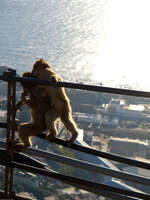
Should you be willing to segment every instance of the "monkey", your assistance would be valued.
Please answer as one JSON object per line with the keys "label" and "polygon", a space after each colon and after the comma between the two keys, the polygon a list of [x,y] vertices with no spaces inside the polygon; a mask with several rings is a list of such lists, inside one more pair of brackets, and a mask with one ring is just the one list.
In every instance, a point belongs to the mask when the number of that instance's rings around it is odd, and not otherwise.
{"label": "monkey", "polygon": [[[39,87],[43,88],[51,100],[52,107],[51,108],[46,114],[46,115],[50,115],[50,120],[51,134],[49,135],[49,139],[52,140],[56,137],[57,133],[55,122],[58,119],[60,119],[65,126],[69,131],[71,133],[71,137],[67,142],[68,145],[72,144],[77,138],[78,136],[78,131],[77,126],[72,116],[72,110],[71,106],[70,101],[63,87],[57,87],[45,85],[39,85]],[[55,82],[59,82],[64,80],[59,76],[56,73],[48,63],[42,58],[41,58],[34,63],[32,69],[32,75],[40,79],[46,80],[50,80]]]}
{"label": "monkey", "polygon": [[[30,121],[25,123],[21,123],[18,127],[18,133],[20,141],[19,143],[16,143],[14,149],[17,151],[21,151],[28,148],[32,145],[31,136],[35,136],[42,132],[49,130],[49,124],[46,123],[50,121],[50,120],[45,118],[48,117],[48,119],[50,115],[49,110],[51,107],[50,99],[42,88],[36,87],[36,84],[32,83],[33,84],[22,82],[21,83],[22,87],[23,85],[23,91],[19,100],[16,104],[16,110],[20,109],[23,105],[27,106],[28,107],[30,111],[31,119]],[[22,77],[33,77],[31,73],[32,72],[27,72],[23,73]],[[45,115],[48,111],[49,115]]]}

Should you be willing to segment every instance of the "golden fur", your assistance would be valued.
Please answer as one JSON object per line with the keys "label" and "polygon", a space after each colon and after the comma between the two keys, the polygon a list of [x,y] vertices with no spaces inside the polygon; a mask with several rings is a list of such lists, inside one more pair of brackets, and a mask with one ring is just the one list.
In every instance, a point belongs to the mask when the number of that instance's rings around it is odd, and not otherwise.
{"label": "golden fur", "polygon": [[[19,139],[22,141],[16,145],[14,150],[21,151],[31,146],[32,146],[31,136],[35,136],[44,131],[48,130],[50,125],[45,123],[50,121],[51,120],[45,118],[50,116],[45,114],[48,112],[49,114],[49,110],[51,106],[49,97],[46,95],[42,88],[36,87],[35,84],[33,84],[22,82],[23,90],[21,97],[17,103],[16,106],[16,110],[20,109],[20,107],[24,105],[28,107],[30,111],[31,119],[30,121],[25,123],[21,123],[18,127],[18,131]],[[32,77],[30,72],[26,72],[21,76],[26,77]]]}
{"label": "golden fur", "polygon": [[[49,115],[50,121],[51,133],[49,136],[50,140],[54,139],[57,133],[57,131],[55,123],[59,117],[67,129],[71,132],[72,136],[67,142],[69,144],[73,143],[76,139],[78,135],[78,132],[76,124],[73,119],[72,114],[72,109],[70,103],[70,101],[66,94],[65,89],[62,87],[56,87],[44,85],[40,85],[39,87],[43,88],[49,97],[51,101],[52,106],[50,110],[45,114],[48,115]],[[39,59],[41,60],[38,60],[34,63],[32,71],[32,75],[38,78],[45,80],[51,80],[56,82],[61,81],[62,81],[62,78],[57,75],[51,67],[44,59]]]}

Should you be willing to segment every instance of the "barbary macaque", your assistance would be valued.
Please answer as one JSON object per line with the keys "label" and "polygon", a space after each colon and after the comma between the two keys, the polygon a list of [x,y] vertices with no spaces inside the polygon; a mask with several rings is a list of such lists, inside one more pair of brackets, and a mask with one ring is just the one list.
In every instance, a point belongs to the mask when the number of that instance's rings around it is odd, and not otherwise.
{"label": "barbary macaque", "polygon": [[[70,101],[66,94],[65,89],[62,87],[56,87],[48,85],[39,85],[39,87],[44,89],[47,95],[48,95],[52,105],[50,110],[45,114],[49,116],[45,118],[49,120],[50,117],[50,123],[51,131],[50,129],[51,134],[49,136],[50,140],[53,140],[57,134],[57,131],[55,123],[58,118],[60,118],[62,122],[69,131],[71,134],[71,138],[66,142],[70,145],[71,144],[77,139],[78,135],[78,131],[77,126],[73,119],[72,114],[72,109],[70,103]],[[40,79],[47,80],[51,80],[57,82],[62,81],[62,78],[58,76],[47,62],[42,58],[41,59],[36,61],[33,66],[32,73],[32,75]]]}
{"label": "barbary macaque", "polygon": [[[50,119],[50,115],[46,115],[47,111],[49,113],[50,108],[51,110],[51,102],[49,98],[43,89],[39,87],[36,87],[36,84],[21,82],[21,83],[23,87],[23,91],[19,100],[16,105],[16,110],[20,109],[23,105],[27,106],[29,108],[30,112],[31,119],[30,121],[25,123],[21,123],[18,127],[18,133],[20,141],[20,143],[15,144],[15,150],[17,151],[21,151],[31,146],[32,146],[31,136],[35,136],[41,133],[42,132],[49,130],[50,126],[49,121],[51,120],[45,118],[49,117]],[[23,73],[22,77],[33,77],[31,73],[32,72],[27,72]]]}

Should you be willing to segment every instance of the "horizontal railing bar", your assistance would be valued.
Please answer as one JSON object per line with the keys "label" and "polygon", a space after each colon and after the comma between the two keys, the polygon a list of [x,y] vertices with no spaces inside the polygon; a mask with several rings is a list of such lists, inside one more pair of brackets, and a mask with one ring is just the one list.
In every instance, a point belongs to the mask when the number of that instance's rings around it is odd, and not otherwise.
{"label": "horizontal railing bar", "polygon": [[[96,194],[102,195],[102,196],[111,198],[116,200],[120,200],[120,198],[122,198],[126,200],[128,200],[129,199],[125,196],[118,193],[114,193],[109,191],[108,190],[106,194],[107,186],[107,185],[100,184],[101,189],[99,190],[96,188],[94,187],[93,189],[93,182],[90,182],[85,180],[72,177],[61,174],[58,173],[52,170],[47,169],[49,170],[40,171],[39,168],[34,168],[28,165],[22,165],[24,164],[14,162],[8,163],[7,163],[7,165],[11,165],[12,166],[12,163],[16,164],[14,165],[13,166],[19,169],[23,169],[23,170],[38,174],[43,175],[56,179],[65,183],[71,185],[80,189],[83,189],[89,192],[92,192]],[[6,163],[2,161],[0,161],[0,164],[5,165]],[[130,200],[134,199],[136,198],[129,197]],[[103,190],[103,186],[105,187]],[[66,179],[67,177],[67,181]],[[68,179],[69,177],[69,181]],[[143,196],[143,193],[142,194]]]}
{"label": "horizontal railing bar", "polygon": [[129,173],[125,172],[122,172],[118,170],[108,169],[110,168],[103,167],[89,163],[85,161],[81,161],[77,159],[69,158],[64,156],[60,156],[57,154],[47,152],[40,150],[38,150],[31,148],[23,152],[29,153],[27,154],[31,155],[38,156],[46,159],[55,161],[61,163],[73,166],[74,167],[81,168],[85,170],[91,171],[97,173],[103,174],[109,176],[121,179],[133,182],[143,185],[149,186],[150,184],[150,178],[146,178],[141,176],[133,175]]}
{"label": "horizontal railing bar", "polygon": [[133,182],[143,185],[149,186],[150,180],[149,178],[147,178],[140,176],[134,175],[126,172],[122,172],[118,170],[108,169],[110,168],[103,167],[89,163],[85,161],[81,161],[77,159],[70,158],[63,156],[59,156],[58,154],[50,153],[40,150],[32,149],[34,148],[30,148],[23,152],[30,154],[28,155],[31,155],[36,156],[48,159],[48,160],[52,160],[57,162],[65,164],[70,165],[73,167],[81,168],[85,170],[90,171],[97,173],[103,174],[109,176]]}
{"label": "horizontal railing bar", "polygon": [[[64,146],[68,148],[89,154],[97,156],[103,158],[118,162],[120,162],[137,167],[145,169],[150,170],[150,164],[145,162],[140,161],[129,158],[114,154],[100,151],[93,148],[91,148],[83,146],[73,143],[73,144],[68,146],[66,142],[66,141],[63,140],[58,138],[55,138],[54,143]],[[42,133],[43,134],[36,135],[39,137],[43,139],[45,139],[46,135]]]}
{"label": "horizontal railing bar", "polygon": [[[125,157],[110,153],[104,152],[91,148],[83,146],[73,143],[73,144],[68,146],[66,142],[66,141],[56,138],[55,137],[54,143],[64,146],[68,148],[69,148],[82,152],[93,155],[103,158],[118,162],[124,163],[130,165],[141,168],[145,169],[150,170],[150,164],[148,163],[136,160]],[[6,128],[7,126],[7,124],[2,122],[0,124],[0,128]],[[40,134],[38,135],[37,136],[43,139],[45,139],[46,134]]]}
{"label": "horizontal railing bar", "polygon": [[[105,196],[107,196],[107,192],[115,193],[123,195],[128,195],[126,196],[134,197],[146,200],[149,199],[150,199],[150,195],[143,193],[136,192],[125,190],[126,189],[117,188],[110,186],[104,184],[96,183],[79,178],[77,178],[70,176],[64,175],[56,172],[43,169],[33,167],[25,165],[11,161],[10,164],[13,167],[21,169],[35,173],[47,176],[52,178],[57,179],[64,182],[68,184],[82,189],[82,188],[95,193],[97,194],[101,194],[101,190],[105,191]],[[123,198],[125,197],[123,196],[122,196]]]}
{"label": "horizontal railing bar", "polygon": [[56,83],[52,81],[48,81],[35,78],[26,78],[11,76],[0,76],[0,79],[6,81],[12,81],[25,82],[36,83],[44,85],[49,85],[58,87],[62,87],[78,89],[91,91],[100,92],[115,94],[127,95],[132,96],[143,97],[150,98],[150,92],[142,91],[132,90],[116,88],[104,87],[100,86],[88,85],[76,83],[64,82],[58,82]]}

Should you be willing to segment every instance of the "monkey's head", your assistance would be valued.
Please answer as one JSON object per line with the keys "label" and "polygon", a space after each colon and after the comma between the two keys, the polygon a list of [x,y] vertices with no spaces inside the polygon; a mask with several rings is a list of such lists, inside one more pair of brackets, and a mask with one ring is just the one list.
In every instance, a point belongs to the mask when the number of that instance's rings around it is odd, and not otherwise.
{"label": "monkey's head", "polygon": [[47,68],[50,68],[51,70],[51,66],[48,64],[49,63],[42,58],[38,60],[33,64],[32,73],[33,76],[38,76],[38,73],[39,75],[41,71]]}

